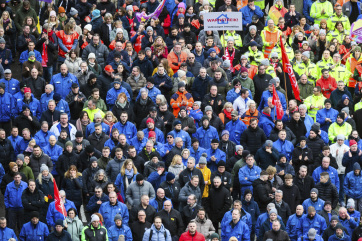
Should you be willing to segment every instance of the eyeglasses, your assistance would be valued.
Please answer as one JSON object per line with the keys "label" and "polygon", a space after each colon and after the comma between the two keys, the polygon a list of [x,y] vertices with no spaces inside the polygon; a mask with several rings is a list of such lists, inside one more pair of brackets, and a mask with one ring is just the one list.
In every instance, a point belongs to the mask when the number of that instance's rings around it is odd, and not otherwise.
{"label": "eyeglasses", "polygon": [[167,139],[172,139],[174,137],[167,137]]}
{"label": "eyeglasses", "polygon": [[101,191],[95,191],[95,193],[101,193]]}
{"label": "eyeglasses", "polygon": [[196,57],[188,57],[188,59],[194,59]]}

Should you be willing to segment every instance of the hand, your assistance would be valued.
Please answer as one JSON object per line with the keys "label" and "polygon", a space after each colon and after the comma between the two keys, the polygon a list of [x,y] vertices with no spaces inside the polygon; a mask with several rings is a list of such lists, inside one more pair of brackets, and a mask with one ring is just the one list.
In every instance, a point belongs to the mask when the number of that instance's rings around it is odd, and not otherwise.
{"label": "hand", "polygon": [[64,222],[63,224],[66,229],[68,226],[67,222]]}
{"label": "hand", "polygon": [[79,95],[75,96],[74,101],[77,101],[78,100],[78,96]]}
{"label": "hand", "polygon": [[329,89],[332,89],[332,85],[330,83],[329,85]]}
{"label": "hand", "polygon": [[308,159],[308,157],[306,155],[304,159],[306,162]]}
{"label": "hand", "polygon": [[282,71],[281,67],[277,67],[276,71],[277,70],[280,74]]}
{"label": "hand", "polygon": [[7,60],[5,60],[4,63],[7,64],[10,62]]}
{"label": "hand", "polygon": [[222,101],[220,99],[218,102],[218,105],[222,105]]}
{"label": "hand", "polygon": [[213,105],[214,104],[214,100],[211,100],[210,103],[210,105]]}
{"label": "hand", "polygon": [[326,90],[323,86],[322,90],[325,91]]}
{"label": "hand", "polygon": [[338,156],[338,154],[339,150],[337,148],[336,152],[336,156]]}
{"label": "hand", "polygon": [[360,150],[358,155],[361,156],[362,154],[362,150]]}
{"label": "hand", "polygon": [[350,220],[350,216],[347,211],[347,220]]}
{"label": "hand", "polygon": [[273,45],[273,41],[272,41],[268,43],[270,44],[268,45]]}
{"label": "hand", "polygon": [[205,181],[205,185],[209,184],[208,183],[208,181]]}
{"label": "hand", "polygon": [[212,161],[216,161],[216,160],[215,156],[213,156],[209,159]]}
{"label": "hand", "polygon": [[255,10],[255,6],[250,6],[248,7],[254,11]]}
{"label": "hand", "polygon": [[272,191],[273,193],[277,190],[276,189],[275,187],[272,187]]}
{"label": "hand", "polygon": [[6,28],[6,30],[9,30],[9,24]]}
{"label": "hand", "polygon": [[107,10],[101,10],[101,14],[104,14],[106,11]]}
{"label": "hand", "polygon": [[240,93],[240,88],[236,88],[235,90],[235,94],[236,92],[237,94]]}
{"label": "hand", "polygon": [[325,12],[324,8],[323,10],[322,8],[321,14],[324,14]]}
{"label": "hand", "polygon": [[76,148],[79,153],[82,149],[82,145],[77,145]]}
{"label": "hand", "polygon": [[347,149],[345,149],[344,152],[345,153],[349,150]]}
{"label": "hand", "polygon": [[96,202],[98,205],[102,204],[102,200],[101,202],[100,200]]}
{"label": "hand", "polygon": [[159,86],[163,86],[165,83],[166,82],[162,82],[162,84],[161,82]]}
{"label": "hand", "polygon": [[31,122],[33,119],[29,114],[28,118]]}
{"label": "hand", "polygon": [[230,189],[230,194],[233,190],[232,186]]}
{"label": "hand", "polygon": [[299,160],[302,160],[302,155],[300,155],[299,158]]}
{"label": "hand", "polygon": [[283,170],[279,172],[279,175],[284,175],[284,170]]}
{"label": "hand", "polygon": [[312,104],[310,108],[313,109],[316,107],[313,105]]}
{"label": "hand", "polygon": [[266,148],[266,152],[270,153],[271,155],[272,151],[270,148],[269,148]]}
{"label": "hand", "polygon": [[58,124],[58,121],[54,121],[53,124],[53,125]]}
{"label": "hand", "polygon": [[164,170],[163,168],[159,170],[156,172],[160,175],[162,175],[162,174]]}
{"label": "hand", "polygon": [[134,23],[134,27],[138,26],[136,25],[138,24]]}
{"label": "hand", "polygon": [[31,70],[27,67],[25,67],[26,72],[27,71],[29,71]]}

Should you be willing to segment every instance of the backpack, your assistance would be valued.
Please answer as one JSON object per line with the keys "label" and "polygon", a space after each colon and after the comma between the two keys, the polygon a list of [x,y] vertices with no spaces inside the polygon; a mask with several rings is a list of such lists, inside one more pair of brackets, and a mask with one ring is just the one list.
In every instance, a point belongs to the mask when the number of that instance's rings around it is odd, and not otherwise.
{"label": "backpack", "polygon": [[[151,241],[153,233],[153,229],[150,230],[149,241]],[[167,238],[167,231],[165,229],[164,235],[166,241]]]}

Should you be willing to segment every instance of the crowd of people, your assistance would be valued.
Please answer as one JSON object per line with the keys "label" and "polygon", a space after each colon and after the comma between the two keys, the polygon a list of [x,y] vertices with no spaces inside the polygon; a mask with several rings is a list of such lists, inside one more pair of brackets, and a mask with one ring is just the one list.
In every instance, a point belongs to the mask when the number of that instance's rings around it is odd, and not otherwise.
{"label": "crowd of people", "polygon": [[[62,0],[50,1],[26,0],[0,0],[0,187],[5,208],[5,216],[0,218],[0,240],[5,241],[224,241],[362,241],[362,139],[362,56],[358,37],[350,35],[351,26],[362,19],[362,2],[355,0],[202,0],[194,1],[166,0],[159,16],[146,20],[136,16],[141,13],[146,16],[155,12],[161,1],[151,0]],[[210,12],[242,12],[243,31],[204,31],[204,15]],[[282,45],[291,63],[299,88],[299,97],[292,87],[290,77],[283,70]],[[275,96],[279,97],[283,112],[282,116],[275,105]]]}

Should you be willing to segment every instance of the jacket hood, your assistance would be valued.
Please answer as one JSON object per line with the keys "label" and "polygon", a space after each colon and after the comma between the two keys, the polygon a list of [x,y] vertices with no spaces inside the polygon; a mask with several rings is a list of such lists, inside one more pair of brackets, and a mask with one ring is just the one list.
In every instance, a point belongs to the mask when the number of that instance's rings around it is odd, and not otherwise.
{"label": "jacket hood", "polygon": [[255,180],[252,184],[252,185],[255,191],[255,188],[259,185],[265,185],[266,183],[267,182],[263,181],[259,178]]}

